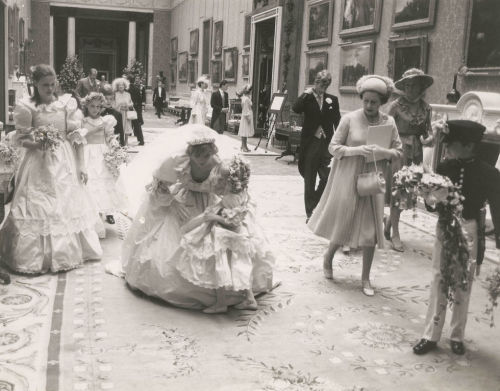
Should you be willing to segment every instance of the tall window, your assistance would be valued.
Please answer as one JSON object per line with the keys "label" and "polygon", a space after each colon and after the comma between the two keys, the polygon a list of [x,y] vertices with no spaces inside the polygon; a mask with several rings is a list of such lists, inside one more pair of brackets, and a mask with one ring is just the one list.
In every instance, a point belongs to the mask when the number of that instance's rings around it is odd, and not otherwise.
{"label": "tall window", "polygon": [[500,1],[496,0],[473,0],[471,21],[468,45],[467,62],[467,66],[471,68],[485,68],[500,67]]}
{"label": "tall window", "polygon": [[212,20],[211,19],[203,21],[203,36],[202,59],[202,74],[209,74],[210,70],[209,65],[210,67],[211,49],[211,40],[212,34],[211,30],[212,26]]}

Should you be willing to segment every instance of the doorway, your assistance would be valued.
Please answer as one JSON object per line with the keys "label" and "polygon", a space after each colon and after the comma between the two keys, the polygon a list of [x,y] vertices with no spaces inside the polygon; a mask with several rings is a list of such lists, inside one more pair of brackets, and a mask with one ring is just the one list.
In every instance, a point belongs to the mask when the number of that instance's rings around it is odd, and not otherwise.
{"label": "doorway", "polygon": [[275,18],[270,18],[255,24],[255,41],[253,75],[253,101],[256,102],[254,115],[256,116],[256,128],[263,128],[267,117],[267,113],[270,103],[273,80],[273,68],[275,45]]}
{"label": "doorway", "polygon": [[[7,71],[5,67],[5,49],[4,30],[0,37],[0,119],[3,123],[7,122],[6,119],[6,102],[7,90],[6,85]],[[5,19],[5,6],[1,0],[0,3],[0,19],[3,30],[7,24],[4,25]]]}

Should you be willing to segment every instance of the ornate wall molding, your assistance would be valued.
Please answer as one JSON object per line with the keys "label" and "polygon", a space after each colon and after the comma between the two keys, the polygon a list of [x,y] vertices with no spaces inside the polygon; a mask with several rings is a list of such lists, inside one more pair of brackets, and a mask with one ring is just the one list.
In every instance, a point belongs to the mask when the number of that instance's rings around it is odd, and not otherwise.
{"label": "ornate wall molding", "polygon": [[123,10],[134,10],[136,11],[141,10],[144,12],[151,11],[155,9],[161,9],[168,10],[172,8],[172,0],[57,0],[55,1],[50,1],[51,6],[62,6],[86,8],[89,7],[96,7],[108,9]]}

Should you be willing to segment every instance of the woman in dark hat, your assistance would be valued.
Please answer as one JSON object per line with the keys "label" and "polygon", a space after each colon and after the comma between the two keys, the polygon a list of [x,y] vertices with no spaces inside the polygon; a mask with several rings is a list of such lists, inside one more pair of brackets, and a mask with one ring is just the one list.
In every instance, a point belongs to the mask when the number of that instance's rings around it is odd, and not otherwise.
{"label": "woman in dark hat", "polygon": [[[417,68],[413,68],[408,70],[403,74],[402,78],[395,83],[395,87],[403,93],[400,97],[391,103],[388,110],[388,114],[394,117],[403,146],[403,157],[401,161],[394,160],[392,167],[392,174],[398,171],[404,165],[408,166],[412,164],[421,164],[423,160],[423,145],[429,145],[432,141],[431,116],[432,113],[430,105],[425,102],[423,98],[425,90],[433,84],[433,78]],[[386,239],[391,241],[394,250],[402,252],[404,249],[400,239],[399,228],[400,213],[401,213],[400,205],[395,205],[399,200],[391,199],[391,191],[386,191],[386,202],[390,203],[391,207],[391,211],[389,221],[386,221],[384,232]],[[406,204],[408,209],[413,207],[410,199]],[[388,180],[388,185],[392,185],[392,175]]]}
{"label": "woman in dark hat", "polygon": [[[464,197],[462,215],[462,227],[468,246],[468,261],[465,269],[467,283],[464,290],[461,286],[455,288],[452,312],[450,343],[452,351],[456,354],[461,355],[465,354],[465,347],[463,343],[468,311],[468,306],[474,274],[479,275],[480,268],[484,255],[484,249],[479,240],[481,236],[480,213],[487,199],[490,206],[495,231],[496,247],[500,249],[500,172],[476,157],[476,149],[482,138],[485,128],[482,124],[467,120],[454,120],[448,122],[443,131],[445,135],[443,141],[446,146],[447,160],[439,164],[436,171],[440,174],[446,176],[456,185],[460,186],[460,193]],[[420,355],[435,349],[441,336],[447,309],[447,297],[442,286],[443,282],[442,269],[446,270],[447,259],[443,256],[443,232],[442,224],[438,221],[433,256],[431,291],[424,332],[421,340],[413,348],[414,353]],[[452,275],[459,276],[463,273],[457,269],[457,263],[450,265]],[[426,203],[435,202],[435,198],[431,200],[426,196]]]}

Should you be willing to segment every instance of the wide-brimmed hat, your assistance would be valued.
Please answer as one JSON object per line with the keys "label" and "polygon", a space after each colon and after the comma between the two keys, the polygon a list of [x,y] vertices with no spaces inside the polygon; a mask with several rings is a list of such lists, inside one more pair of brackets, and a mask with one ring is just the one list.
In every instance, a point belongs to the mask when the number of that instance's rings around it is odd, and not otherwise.
{"label": "wide-brimmed hat", "polygon": [[405,86],[405,82],[409,80],[417,80],[420,84],[422,88],[422,91],[426,89],[432,85],[434,81],[433,77],[426,74],[421,70],[416,68],[411,68],[404,72],[402,76],[399,80],[395,82],[395,87],[399,90],[404,91]]}
{"label": "wide-brimmed hat", "polygon": [[199,77],[196,84],[197,84],[201,82],[205,83],[205,84],[209,85],[209,81],[207,77],[204,75],[203,75]]}

